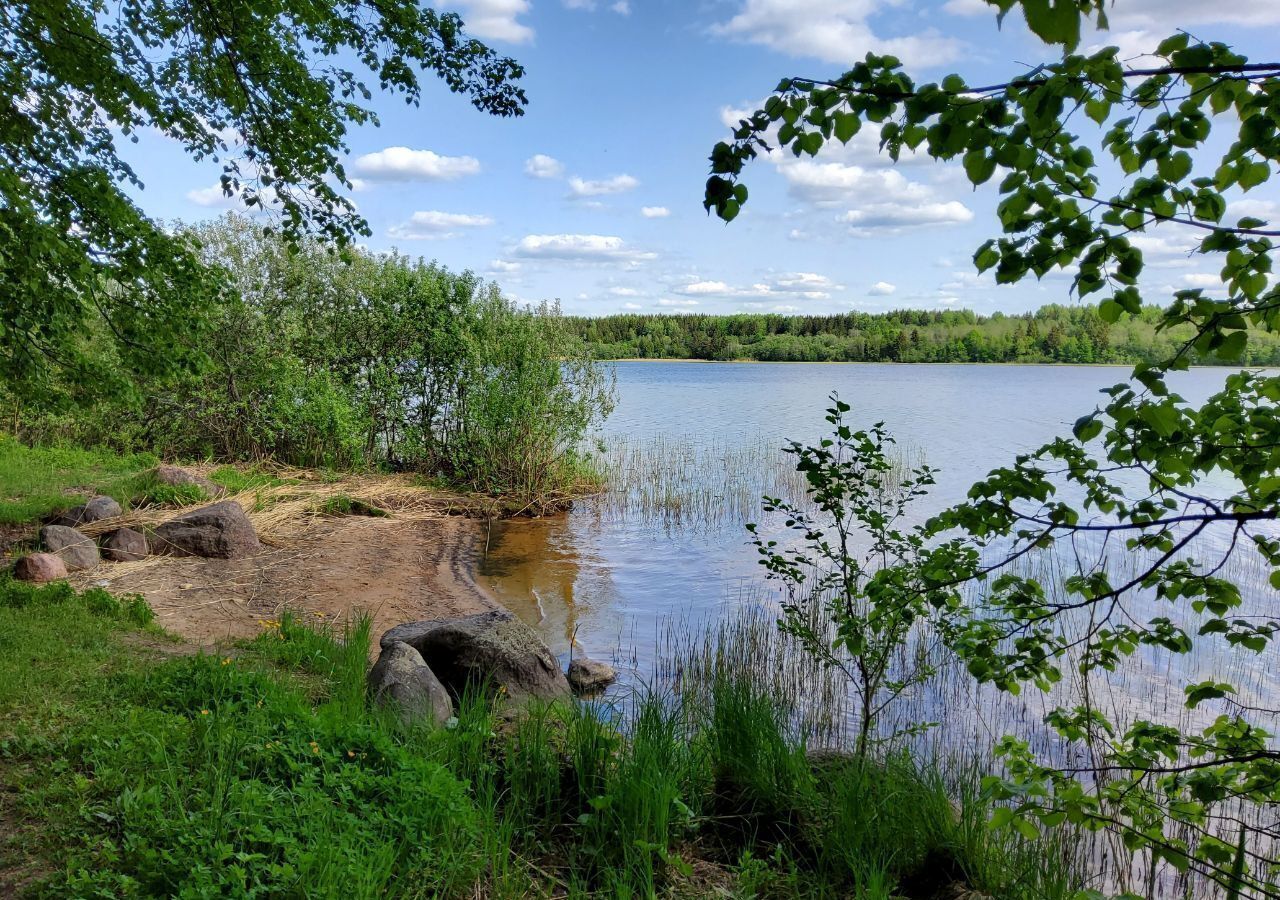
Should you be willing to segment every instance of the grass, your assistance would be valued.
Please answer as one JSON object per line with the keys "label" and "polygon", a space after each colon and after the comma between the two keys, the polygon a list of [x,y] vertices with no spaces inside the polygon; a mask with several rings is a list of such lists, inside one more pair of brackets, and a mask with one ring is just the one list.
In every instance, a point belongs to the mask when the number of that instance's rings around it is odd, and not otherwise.
{"label": "grass", "polygon": [[0,525],[16,525],[44,518],[72,507],[86,498],[75,493],[90,491],[111,496],[125,506],[140,493],[142,473],[156,465],[157,459],[149,454],[121,455],[112,451],[54,448],[27,448],[9,436],[0,435]]}
{"label": "grass", "polygon": [[[0,434],[0,525],[21,525],[43,519],[83,502],[89,493],[112,496],[125,508],[140,506],[184,507],[210,499],[198,485],[172,485],[158,482],[151,472],[159,460],[149,453],[121,454],[114,451],[49,447],[27,447],[9,436]],[[265,467],[224,465],[209,473],[209,479],[234,494],[253,489],[270,488],[294,484],[296,480],[281,477]],[[351,500],[354,507],[348,513],[375,515],[382,511],[366,511],[358,500]]]}
{"label": "grass", "polygon": [[0,888],[39,896],[576,897],[700,897],[712,892],[738,897],[931,897],[921,873],[945,873],[1002,898],[1066,896],[1065,874],[1040,864],[1029,880],[1025,864],[1046,848],[994,837],[983,828],[987,810],[975,788],[955,801],[948,779],[903,757],[862,765],[842,755],[812,755],[771,699],[749,683],[722,676],[698,702],[688,692],[643,692],[624,712],[597,704],[536,706],[514,721],[498,715],[480,689],[464,693],[450,727],[409,726],[365,702],[364,679],[370,642],[367,618],[332,627],[286,615],[230,655],[173,655],[137,600],[118,601],[104,592],[0,582],[0,780],[9,790],[0,792]]}

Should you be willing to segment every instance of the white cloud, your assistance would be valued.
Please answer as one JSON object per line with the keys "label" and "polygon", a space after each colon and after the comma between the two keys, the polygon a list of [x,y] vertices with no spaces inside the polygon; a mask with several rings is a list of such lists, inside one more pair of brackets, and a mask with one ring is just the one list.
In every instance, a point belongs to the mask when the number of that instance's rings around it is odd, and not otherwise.
{"label": "white cloud", "polygon": [[1222,278],[1218,275],[1206,273],[1187,273],[1182,276],[1182,280],[1185,285],[1192,288],[1221,288],[1223,284]]}
{"label": "white cloud", "polygon": [[246,207],[240,194],[236,193],[227,197],[219,183],[202,188],[190,190],[185,195],[187,200],[198,206],[209,208],[233,209],[254,214],[260,214],[270,208],[278,205],[278,198],[274,189],[269,187],[258,189],[256,192],[266,206]]}
{"label": "white cloud", "polygon": [[783,160],[778,167],[787,183],[790,193],[797,198],[821,206],[832,206],[871,198],[878,202],[893,199],[901,201],[921,201],[931,197],[931,191],[924,185],[910,181],[898,171],[891,169],[869,170],[860,166],[831,162],[821,163],[810,160]]}
{"label": "white cloud", "polygon": [[527,235],[517,245],[514,251],[515,255],[527,258],[559,260],[590,263],[597,262],[624,262],[633,264],[656,258],[656,254],[637,250],[628,246],[622,237],[584,234],[556,234],[552,235]]}
{"label": "white cloud", "polygon": [[623,308],[629,310],[639,310],[643,308],[641,304],[631,302],[623,303]]}
{"label": "white cloud", "polygon": [[[1126,0],[1120,3],[1107,6],[1107,13],[1112,29],[1135,28],[1149,28],[1167,36],[1169,23],[1207,25],[1218,24],[1252,26],[1280,24],[1280,5],[1271,0],[1234,0],[1228,3],[1205,3],[1200,0]],[[963,16],[990,15],[994,21],[996,8],[982,0],[948,0],[941,7],[946,13]]]}
{"label": "white cloud", "polygon": [[671,289],[673,293],[688,296],[704,296],[750,298],[763,298],[785,296],[816,300],[829,299],[833,291],[843,290],[843,286],[820,274],[800,272],[771,277],[745,287],[734,286],[720,280],[694,279]]}
{"label": "white cloud", "polygon": [[714,295],[729,296],[734,294],[735,290],[726,283],[721,281],[710,281],[702,280],[691,282],[674,290],[678,293],[696,295]]}
{"label": "white cloud", "polygon": [[670,210],[663,206],[646,206],[641,209],[642,216],[646,218],[664,218],[670,216]]}
{"label": "white cloud", "polygon": [[840,221],[846,223],[859,234],[863,234],[865,229],[917,227],[966,223],[974,218],[974,213],[958,201],[911,203],[903,204],[890,202],[871,204],[847,212],[840,217]]}
{"label": "white cloud", "polygon": [[867,20],[886,3],[881,0],[745,0],[737,14],[727,21],[713,26],[712,33],[723,37],[761,45],[796,56],[813,57],[827,62],[849,64],[863,57],[868,51],[895,55],[914,65],[939,65],[961,58],[964,48],[963,43],[931,29],[916,35],[888,38],[875,35]]}
{"label": "white cloud", "polygon": [[1150,29],[1160,34],[1171,31],[1170,23],[1176,23],[1180,26],[1209,25],[1263,26],[1280,24],[1280,5],[1272,0],[1235,0],[1219,3],[1206,3],[1201,0],[1127,0],[1107,9],[1112,29],[1133,28]]}
{"label": "white cloud", "polygon": [[874,296],[889,296],[896,292],[897,288],[894,284],[883,281],[878,281],[869,288],[868,294]]}
{"label": "white cloud", "polygon": [[400,145],[358,157],[353,164],[353,169],[370,180],[393,181],[446,181],[476,174],[480,171],[480,162],[471,156],[452,157],[440,155],[430,150],[415,150]]}
{"label": "white cloud", "polygon": [[943,11],[953,15],[964,16],[990,15],[994,18],[997,9],[983,0],[948,0],[942,6]]}
{"label": "white cloud", "polygon": [[520,263],[499,259],[495,259],[490,262],[489,267],[492,271],[504,273],[513,273],[519,271],[522,267]]}
{"label": "white cloud", "polygon": [[1131,29],[1129,30],[1113,30],[1097,33],[1095,42],[1088,44],[1083,52],[1088,55],[1095,54],[1105,47],[1114,46],[1118,48],[1117,58],[1122,61],[1130,61],[1151,55],[1165,35],[1145,29]]}
{"label": "white cloud", "polygon": [[531,4],[528,0],[455,0],[450,7],[459,7],[467,30],[472,36],[515,43],[526,43],[532,40],[535,34],[533,29],[519,21],[519,17],[529,12]]}
{"label": "white cloud", "polygon": [[612,287],[607,290],[610,295],[620,297],[636,297],[643,296],[643,292],[634,288],[624,287]]}
{"label": "white cloud", "polygon": [[227,197],[220,185],[211,185],[206,187],[188,191],[186,195],[187,200],[201,207],[237,207],[241,205],[239,200],[236,196]]}
{"label": "white cloud", "polygon": [[457,237],[463,230],[488,226],[493,224],[493,219],[488,216],[452,213],[437,211],[419,211],[413,213],[408,221],[388,228],[388,234],[391,238],[406,240],[433,239],[443,239]]}
{"label": "white cloud", "polygon": [[1195,265],[1192,256],[1199,244],[1199,234],[1193,233],[1188,229],[1175,230],[1171,227],[1166,227],[1163,234],[1134,234],[1129,236],[1130,243],[1142,252],[1147,269],[1173,268],[1187,268]]}
{"label": "white cloud", "polygon": [[569,179],[570,188],[573,196],[578,197],[585,197],[616,194],[632,190],[639,186],[639,181],[630,175],[623,174],[599,180],[586,180],[576,176]]}
{"label": "white cloud", "polygon": [[846,212],[838,218],[860,235],[874,228],[900,228],[963,223],[973,220],[974,213],[960,201],[940,198],[934,188],[908,179],[895,169],[869,169],[859,166],[801,160],[781,160],[778,165],[792,195],[817,207],[846,207]]}
{"label": "white cloud", "polygon": [[[1182,26],[1230,25],[1252,27],[1280,24],[1280,4],[1272,0],[1234,0],[1224,3],[1206,3],[1201,0],[1126,0],[1106,7],[1110,30],[1094,32],[1091,39],[1085,41],[1085,53],[1093,53],[1105,46],[1114,45],[1120,48],[1119,59],[1129,59],[1151,53],[1171,29],[1170,22]],[[948,0],[941,7],[944,12],[959,16],[990,16],[994,25],[996,8],[983,0]]]}
{"label": "white cloud", "polygon": [[699,301],[691,299],[680,299],[665,298],[657,300],[657,305],[665,307],[691,307],[699,305]]}
{"label": "white cloud", "polygon": [[535,178],[546,179],[558,178],[563,174],[564,168],[560,161],[548,155],[542,154],[536,154],[525,161],[524,169],[525,174]]}
{"label": "white cloud", "polygon": [[610,9],[617,14],[624,16],[630,15],[631,9],[628,0],[618,0],[611,5]]}
{"label": "white cloud", "polygon": [[1242,218],[1255,218],[1270,223],[1280,222],[1280,203],[1273,201],[1257,199],[1240,199],[1229,204],[1223,218],[1223,223],[1233,225]]}

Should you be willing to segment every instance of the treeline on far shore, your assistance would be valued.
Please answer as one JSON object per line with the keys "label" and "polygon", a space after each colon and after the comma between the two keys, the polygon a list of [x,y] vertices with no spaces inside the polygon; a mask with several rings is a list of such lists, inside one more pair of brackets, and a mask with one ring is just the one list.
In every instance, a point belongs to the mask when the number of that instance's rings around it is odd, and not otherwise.
{"label": "treeline on far shore", "polygon": [[[1135,316],[1126,315],[1113,324],[1102,319],[1096,306],[1051,304],[1029,313],[980,315],[970,310],[907,310],[878,313],[855,312],[825,315],[737,314],[627,314],[596,318],[570,317],[566,320],[597,359],[667,359],[951,363],[1120,363],[1155,362],[1170,358],[1192,334],[1190,328],[1158,330],[1162,310],[1151,305]],[[1280,365],[1280,335],[1251,329],[1245,358],[1232,364]],[[1192,358],[1200,364],[1215,364],[1215,357],[1199,355]]]}

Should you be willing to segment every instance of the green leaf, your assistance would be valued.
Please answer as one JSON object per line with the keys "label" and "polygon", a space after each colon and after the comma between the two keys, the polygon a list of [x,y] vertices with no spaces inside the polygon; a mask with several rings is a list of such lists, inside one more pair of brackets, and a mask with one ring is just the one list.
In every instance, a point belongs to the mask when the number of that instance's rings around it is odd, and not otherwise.
{"label": "green leaf", "polygon": [[993,156],[989,156],[982,150],[974,150],[964,155],[963,164],[965,171],[970,180],[975,186],[984,183],[991,178],[996,168],[996,161]]}
{"label": "green leaf", "polygon": [[861,118],[854,113],[835,113],[834,120],[834,134],[837,140],[845,144],[857,134],[861,127]]}
{"label": "green leaf", "polygon": [[1096,413],[1080,417],[1073,426],[1073,434],[1081,443],[1085,443],[1097,437],[1103,431],[1103,424]]}
{"label": "green leaf", "polygon": [[1238,182],[1241,188],[1246,191],[1267,181],[1270,177],[1271,172],[1268,164],[1263,161],[1247,163],[1240,163]]}

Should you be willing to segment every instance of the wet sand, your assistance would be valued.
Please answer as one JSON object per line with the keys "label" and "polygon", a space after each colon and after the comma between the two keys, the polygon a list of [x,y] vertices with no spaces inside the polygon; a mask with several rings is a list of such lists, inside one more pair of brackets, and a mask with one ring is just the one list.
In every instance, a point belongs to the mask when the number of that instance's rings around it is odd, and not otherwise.
{"label": "wet sand", "polygon": [[499,605],[475,580],[476,560],[485,540],[483,526],[471,519],[456,517],[409,521],[386,518],[349,517],[322,521],[285,549],[270,549],[241,560],[166,558],[140,571],[114,571],[110,562],[75,578],[78,587],[99,584],[118,594],[142,594],[155,611],[157,624],[195,646],[210,647],[232,640],[252,637],[286,608],[320,622],[340,623],[362,610],[373,616],[373,647],[384,630],[409,621],[487,611]]}

